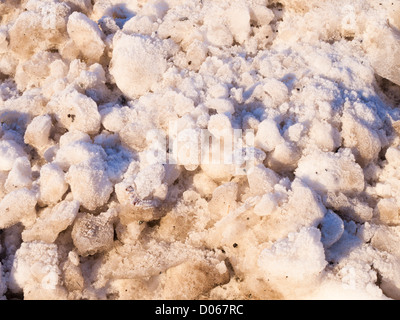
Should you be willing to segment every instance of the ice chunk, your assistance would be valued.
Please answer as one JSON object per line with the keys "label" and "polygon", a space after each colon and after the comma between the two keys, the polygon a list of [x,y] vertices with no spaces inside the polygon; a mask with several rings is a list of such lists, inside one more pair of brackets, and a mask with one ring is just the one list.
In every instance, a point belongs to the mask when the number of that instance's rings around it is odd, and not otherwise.
{"label": "ice chunk", "polygon": [[262,195],[272,191],[275,184],[279,183],[279,176],[272,170],[266,167],[262,164],[253,167],[248,171],[247,176],[248,181],[252,194],[257,195]]}
{"label": "ice chunk", "polygon": [[85,280],[82,273],[80,266],[79,255],[74,251],[70,251],[68,254],[68,258],[63,267],[63,281],[68,291],[72,292],[77,290],[82,291],[84,288],[84,282]]}
{"label": "ice chunk", "polygon": [[174,91],[168,91],[164,94],[163,98],[166,101],[164,102],[167,106],[171,104],[178,116],[181,117],[187,114],[192,112],[196,109],[195,108],[193,100],[185,96],[181,93],[177,93]]}
{"label": "ice chunk", "polygon": [[122,24],[133,15],[132,12],[136,12],[138,10],[136,2],[124,2],[123,5],[117,5],[113,2],[108,0],[97,0],[93,5],[93,10],[91,16],[95,21],[99,20],[102,16],[108,16],[112,17],[120,24]]}
{"label": "ice chunk", "polygon": [[301,153],[299,149],[294,142],[283,141],[285,142],[276,145],[274,149],[269,156],[267,160],[267,163],[270,168],[278,172],[290,171],[296,169],[298,161],[301,157]]}
{"label": "ice chunk", "polygon": [[[207,261],[192,261],[188,260],[188,261],[172,267],[167,270],[162,280],[163,284],[163,291],[162,295],[163,299],[194,299],[207,292],[214,287],[220,284],[226,283],[229,279],[227,268],[223,269],[223,272],[219,272],[217,267]],[[175,292],[179,291],[178,296]],[[185,289],[178,289],[183,287]]]}
{"label": "ice chunk", "polygon": [[267,25],[273,20],[275,16],[272,10],[271,10],[265,6],[264,7],[261,3],[259,4],[254,4],[254,6],[251,6],[250,11],[251,19],[257,22],[258,25]]}
{"label": "ice chunk", "polygon": [[280,144],[285,142],[284,138],[282,137],[278,127],[274,120],[270,119],[266,119],[259,124],[255,139],[256,146],[267,152],[270,152],[274,150],[276,146]]}
{"label": "ice chunk", "polygon": [[322,204],[320,198],[308,187],[300,180],[296,178],[291,185],[291,189],[285,193],[283,189],[281,192],[279,206],[276,210],[270,213],[266,221],[265,226],[268,237],[271,241],[275,241],[284,238],[291,232],[296,232],[303,227],[317,227],[322,220],[326,213],[326,209]]}
{"label": "ice chunk", "polygon": [[208,204],[208,208],[210,212],[215,220],[219,220],[233,211],[236,207],[236,203],[238,192],[238,187],[237,183],[233,182],[229,182],[222,185],[216,188],[213,192],[211,201]]}
{"label": "ice chunk", "polygon": [[228,23],[229,29],[234,37],[234,38],[239,44],[243,44],[245,40],[247,40],[249,36],[251,31],[250,22],[250,13],[245,1],[232,1],[229,8],[226,10],[225,14]]}
{"label": "ice chunk", "polygon": [[112,107],[108,107],[101,110],[100,114],[102,118],[102,123],[106,130],[113,132],[118,132],[122,130],[125,125],[129,122],[130,115],[133,114],[132,110],[126,106],[122,107],[118,106],[114,106]]}
{"label": "ice chunk", "polygon": [[174,154],[176,158],[177,164],[184,165],[186,169],[190,171],[194,171],[200,163],[201,149],[200,141],[201,135],[201,131],[197,129],[185,129],[179,131],[176,138],[174,142]]}
{"label": "ice chunk", "polygon": [[107,80],[106,77],[106,72],[101,64],[95,63],[89,67],[85,70],[81,70],[79,75],[73,82],[78,90],[78,91],[83,92],[97,103],[108,101],[107,99],[111,92],[106,85]]}
{"label": "ice chunk", "polygon": [[67,27],[68,34],[85,58],[87,58],[91,63],[99,61],[101,56],[102,56],[105,48],[105,45],[102,39],[104,36],[96,23],[88,18],[86,15],[80,12],[73,12],[69,17]]}
{"label": "ice chunk", "polygon": [[222,83],[218,83],[209,87],[207,92],[210,96],[211,98],[220,99],[225,99],[229,97],[229,90],[227,85]]}
{"label": "ice chunk", "polygon": [[115,185],[115,192],[117,199],[119,203],[125,206],[130,206],[132,205],[131,201],[130,196],[126,189],[130,186],[132,185],[132,180],[134,179],[124,179],[124,180],[116,184]]}
{"label": "ice chunk", "polygon": [[193,184],[197,191],[203,196],[210,196],[217,187],[218,186],[210,177],[203,173],[198,173],[193,176]]}
{"label": "ice chunk", "polygon": [[43,153],[43,158],[46,162],[50,163],[50,162],[54,161],[56,154],[56,153],[59,149],[57,145],[54,145],[46,149]]}
{"label": "ice chunk", "polygon": [[153,195],[154,191],[158,189],[163,183],[163,180],[165,176],[165,167],[161,164],[155,164],[146,167],[139,172],[134,180],[137,188],[136,193],[140,199],[144,199]]}
{"label": "ice chunk", "polygon": [[259,216],[268,216],[268,215],[276,213],[277,208],[279,204],[277,199],[275,195],[272,193],[267,193],[262,196],[262,197],[260,201],[255,205],[254,209],[254,213],[258,215]]}
{"label": "ice chunk", "polygon": [[87,161],[74,165],[72,165],[66,175],[66,182],[70,185],[74,200],[78,200],[82,206],[89,210],[94,210],[103,205],[107,202],[113,190],[113,185],[110,181],[104,167],[104,163],[93,160],[91,161]]}
{"label": "ice chunk", "polygon": [[301,139],[305,131],[305,125],[302,123],[296,123],[292,125],[284,132],[285,139],[298,143]]}
{"label": "ice chunk", "polygon": [[148,16],[153,17],[156,19],[162,19],[168,10],[169,8],[169,4],[167,1],[163,0],[152,0],[147,2],[146,2],[141,11],[141,14]]}
{"label": "ice chunk", "polygon": [[152,18],[148,17],[149,16],[135,15],[137,16],[133,17],[126,22],[123,26],[123,32],[127,34],[136,34],[151,35],[156,29],[157,31],[157,26],[154,22]]}
{"label": "ice chunk", "polygon": [[[38,299],[54,299],[61,294],[57,291],[61,290],[61,284],[59,264],[59,258],[56,244],[48,244],[38,241],[33,242],[22,243],[15,256],[10,274],[9,288],[16,293],[23,291],[25,298]],[[65,295],[60,297],[66,299]]]}
{"label": "ice chunk", "polygon": [[357,161],[360,165],[364,167],[368,163],[377,159],[382,146],[378,133],[374,129],[367,126],[349,112],[344,112],[342,119],[342,130],[343,146],[353,149]]}
{"label": "ice chunk", "polygon": [[341,34],[346,38],[350,38],[355,36],[359,31],[357,23],[357,19],[356,12],[354,6],[350,5],[346,5],[342,7],[343,15],[341,22]]}
{"label": "ice chunk", "polygon": [[57,54],[46,51],[40,51],[35,54],[28,60],[18,65],[16,70],[15,77],[15,81],[19,90],[22,91],[32,88],[42,87],[46,83],[46,79],[50,76],[51,70],[50,66],[53,62],[58,61],[62,63],[59,59],[59,55]]}
{"label": "ice chunk", "polygon": [[60,148],[76,142],[82,142],[91,143],[92,141],[90,137],[87,133],[80,131],[76,130],[72,130],[67,132],[60,137],[59,144]]}
{"label": "ice chunk", "polygon": [[185,47],[186,43],[190,41],[194,37],[193,35],[197,31],[191,20],[193,20],[188,18],[188,13],[180,13],[176,14],[173,10],[167,13],[163,21],[158,28],[158,32],[159,36],[163,39],[171,38],[175,43],[178,43]]}
{"label": "ice chunk", "polygon": [[392,198],[386,198],[384,199],[380,199],[377,205],[376,210],[378,214],[379,220],[385,224],[390,225],[399,225],[400,223],[400,209],[396,199]]}
{"label": "ice chunk", "polygon": [[113,47],[113,54],[111,62],[110,72],[113,76],[118,87],[128,98],[134,99],[147,92],[161,79],[163,74],[167,68],[167,63],[161,45],[157,43],[152,42],[150,38],[134,35],[130,36],[122,33],[117,33],[114,38]]}
{"label": "ice chunk", "polygon": [[[197,71],[201,66],[207,57],[208,50],[207,46],[203,42],[196,39],[187,47],[186,52],[186,59],[188,62],[188,67],[189,69]],[[222,96],[225,97],[227,96]]]}
{"label": "ice chunk", "polygon": [[236,174],[246,174],[246,171],[251,170],[251,168],[257,165],[262,164],[266,157],[265,152],[257,148],[252,147],[248,147],[242,148],[239,147],[233,151],[233,161],[235,165],[236,169]]}
{"label": "ice chunk", "polygon": [[25,130],[24,140],[26,144],[29,144],[36,148],[36,149],[41,150],[48,147],[49,143],[50,133],[52,126],[52,121],[49,115],[36,116],[27,127],[26,132]]}
{"label": "ice chunk", "polygon": [[263,89],[269,96],[271,98],[273,107],[277,107],[281,105],[283,103],[288,100],[289,96],[289,92],[287,86],[282,82],[272,78],[264,80]]}
{"label": "ice chunk", "polygon": [[211,116],[209,121],[208,124],[208,129],[211,134],[217,138],[221,138],[226,136],[228,137],[232,137],[232,126],[231,121],[227,115],[223,114],[217,114]]}
{"label": "ice chunk", "polygon": [[332,192],[355,193],[363,191],[364,187],[364,176],[361,167],[356,163],[352,154],[348,152],[348,149],[337,153],[324,153],[320,151],[317,151],[309,155],[302,157],[295,172],[296,176],[300,178],[313,188],[315,190],[322,192]]}
{"label": "ice chunk", "polygon": [[[67,144],[60,142],[61,147],[58,151],[55,158],[54,162],[58,164],[66,172],[71,165],[78,164],[82,162],[89,161],[93,161],[102,163],[107,159],[107,155],[102,147],[95,144],[89,143],[82,141],[78,141]],[[75,137],[78,138],[78,136]]]}
{"label": "ice chunk", "polygon": [[201,164],[201,168],[205,174],[215,181],[217,182],[225,181],[229,181],[229,180],[232,176],[234,174],[235,170],[234,166],[229,164],[217,163],[216,164],[212,163],[203,163],[205,164]]}
{"label": "ice chunk", "polygon": [[364,35],[363,47],[372,66],[378,75],[393,82],[398,85],[400,85],[400,64],[398,58],[400,55],[400,31],[387,25],[380,25],[376,23],[369,24]]}
{"label": "ice chunk", "polygon": [[2,199],[5,195],[7,193],[5,189],[5,183],[7,179],[8,175],[8,172],[6,171],[0,171],[0,199]]}
{"label": "ice chunk", "polygon": [[374,268],[380,277],[380,288],[386,296],[395,299],[399,299],[400,295],[400,283],[398,259],[399,259],[399,251],[397,246],[393,244],[399,241],[399,231],[398,227],[377,226],[375,226],[375,234],[371,240],[372,247],[376,253],[371,260]]}
{"label": "ice chunk", "polygon": [[335,151],[341,144],[341,136],[338,130],[329,123],[324,121],[315,120],[311,123],[309,134],[311,139],[322,151],[331,152]]}
{"label": "ice chunk", "polygon": [[[177,241],[172,242],[158,241],[150,239],[146,245],[138,243],[120,246],[110,251],[105,263],[100,266],[99,272],[105,275],[107,279],[114,278],[134,279],[135,278],[145,278],[161,275],[160,280],[168,269],[177,266],[186,261],[190,262],[203,262],[213,266],[220,263],[222,259],[218,259],[218,255],[208,250],[193,247],[188,244]],[[136,268],[131,268],[133,264]],[[222,274],[225,278],[226,273]]]}
{"label": "ice chunk", "polygon": [[0,205],[0,229],[7,228],[17,223],[21,222],[26,226],[27,226],[33,223],[36,217],[36,212],[35,207],[37,202],[37,198],[35,193],[31,191],[26,188],[21,188],[23,189],[18,189],[9,193],[1,200]]}
{"label": "ice chunk", "polygon": [[114,235],[114,230],[113,223],[117,213],[114,209],[111,209],[96,216],[88,213],[83,214],[76,219],[72,231],[72,238],[80,256],[85,256],[92,255],[96,253],[110,249],[113,243]]}
{"label": "ice chunk", "polygon": [[62,169],[55,163],[49,163],[42,166],[40,170],[40,177],[39,181],[40,185],[39,199],[38,200],[40,204],[50,205],[55,204],[60,201],[62,197],[68,189],[68,185],[65,180],[65,175]]}
{"label": "ice chunk", "polygon": [[22,234],[22,238],[24,242],[29,242],[33,241],[38,240],[48,243],[53,243],[57,238],[60,232],[64,230],[73,223],[74,220],[78,213],[80,205],[78,201],[75,200],[71,201],[63,201],[61,202],[51,209],[46,208],[44,212],[37,218],[35,224],[31,227],[24,230]]}
{"label": "ice chunk", "polygon": [[10,192],[16,189],[23,188],[29,188],[32,184],[32,178],[31,163],[27,157],[21,157],[16,159],[11,170],[8,175],[7,179],[5,183],[5,187],[8,192]]}
{"label": "ice chunk", "polygon": [[[9,31],[10,43],[10,49],[21,57],[26,58],[30,56],[37,51],[49,49],[60,44],[65,39],[66,17],[69,12],[69,7],[63,3],[47,2],[37,1],[38,7],[33,7],[29,10],[22,12],[17,18]],[[47,10],[50,14],[45,14]]]}
{"label": "ice chunk", "polygon": [[1,140],[0,143],[0,170],[3,171],[7,171],[11,170],[16,160],[17,159],[21,157],[26,157],[27,155],[21,146],[14,141],[12,140]]}
{"label": "ice chunk", "polygon": [[344,231],[344,224],[342,219],[336,214],[333,211],[329,210],[324,217],[321,222],[321,241],[325,247],[323,248],[328,248],[338,241],[342,235]]}
{"label": "ice chunk", "polygon": [[313,227],[308,228],[304,227],[298,233],[290,233],[287,238],[278,241],[269,248],[263,250],[260,255],[258,261],[258,266],[264,273],[264,277],[266,281],[272,281],[276,285],[282,289],[286,289],[290,287],[294,290],[298,289],[295,285],[304,287],[307,283],[312,284],[324,269],[327,264],[325,260],[324,249],[320,240],[321,236],[320,232],[317,228]]}
{"label": "ice chunk", "polygon": [[164,181],[168,186],[170,186],[178,179],[182,172],[182,170],[181,166],[172,164],[165,164],[164,166],[165,170],[165,174]]}
{"label": "ice chunk", "polygon": [[393,255],[398,259],[400,258],[400,248],[396,245],[400,239],[400,227],[396,226],[391,227],[387,226],[379,226],[371,239],[371,243],[373,247],[379,250],[384,251]]}
{"label": "ice chunk", "polygon": [[234,113],[235,112],[235,108],[232,102],[226,99],[222,99],[220,98],[218,99],[211,99],[206,102],[207,107],[211,109],[215,109],[219,114],[225,114],[230,115]]}
{"label": "ice chunk", "polygon": [[146,131],[147,131],[143,125],[143,123],[139,123],[133,122],[134,123],[129,123],[122,128],[119,133],[120,137],[122,143],[132,149],[141,151],[145,148],[147,144],[146,137]]}
{"label": "ice chunk", "polygon": [[48,104],[55,113],[56,120],[63,126],[70,131],[76,130],[91,134],[95,134],[100,130],[101,118],[96,102],[87,96],[82,94],[75,90],[70,91],[66,90],[55,97]]}
{"label": "ice chunk", "polygon": [[207,26],[207,32],[206,37],[207,41],[213,45],[218,46],[231,46],[233,42],[233,36],[231,32],[228,27],[224,24],[218,23],[219,22],[212,20],[214,21],[204,21]]}
{"label": "ice chunk", "polygon": [[361,223],[367,221],[371,220],[373,216],[373,209],[366,203],[360,200],[362,199],[360,196],[360,199],[356,197],[352,198],[340,192],[332,193],[334,192],[329,192],[325,198],[326,205],[334,209],[339,212],[343,215],[348,217],[353,220]]}
{"label": "ice chunk", "polygon": [[92,4],[90,0],[69,0],[65,2],[70,6],[73,11],[80,11],[86,13],[91,10],[92,10]]}
{"label": "ice chunk", "polygon": [[138,221],[150,221],[158,219],[161,217],[164,211],[160,205],[160,201],[165,199],[168,189],[166,184],[162,184],[154,190],[151,198],[142,199],[137,196],[136,190],[129,181],[125,181],[125,180],[115,186],[115,191],[119,202],[122,206],[119,214],[120,222],[125,226],[122,228],[126,228],[138,231],[136,228],[132,228],[131,224],[132,223],[138,223]]}

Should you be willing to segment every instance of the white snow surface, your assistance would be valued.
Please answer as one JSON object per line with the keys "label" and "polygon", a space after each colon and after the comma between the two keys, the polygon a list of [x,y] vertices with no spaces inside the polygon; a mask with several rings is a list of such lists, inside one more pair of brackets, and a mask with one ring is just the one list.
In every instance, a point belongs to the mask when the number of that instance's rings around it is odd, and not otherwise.
{"label": "white snow surface", "polygon": [[[0,2],[0,299],[221,299],[400,299],[400,6],[398,0],[124,0],[5,0]],[[221,153],[220,141],[236,149]]]}

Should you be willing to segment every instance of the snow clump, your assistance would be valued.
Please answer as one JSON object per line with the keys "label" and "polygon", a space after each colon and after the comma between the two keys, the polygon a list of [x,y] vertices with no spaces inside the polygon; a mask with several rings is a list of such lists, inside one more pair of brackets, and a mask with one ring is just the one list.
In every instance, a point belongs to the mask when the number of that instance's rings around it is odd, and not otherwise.
{"label": "snow clump", "polygon": [[201,0],[140,0],[127,1],[105,0],[5,0],[0,2],[0,299],[337,299],[399,299],[400,183],[400,6],[394,1],[241,0],[225,1]]}

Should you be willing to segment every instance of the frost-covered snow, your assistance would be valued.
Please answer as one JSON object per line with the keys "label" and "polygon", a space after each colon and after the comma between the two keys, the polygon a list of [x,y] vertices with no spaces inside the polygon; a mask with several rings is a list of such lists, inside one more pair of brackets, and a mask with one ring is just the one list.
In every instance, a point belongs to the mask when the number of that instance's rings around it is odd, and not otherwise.
{"label": "frost-covered snow", "polygon": [[5,0],[0,2],[0,299],[400,299],[400,61],[400,3],[396,0],[231,0]]}

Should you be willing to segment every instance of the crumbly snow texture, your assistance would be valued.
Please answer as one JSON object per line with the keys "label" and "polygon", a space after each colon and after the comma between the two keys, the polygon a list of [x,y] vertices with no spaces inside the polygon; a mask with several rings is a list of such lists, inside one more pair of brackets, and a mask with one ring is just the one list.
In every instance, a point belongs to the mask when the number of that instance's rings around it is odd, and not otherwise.
{"label": "crumbly snow texture", "polygon": [[119,32],[113,37],[113,56],[112,56],[110,72],[114,77],[117,85],[126,96],[132,99],[137,98],[152,89],[152,86],[162,79],[163,74],[167,68],[167,62],[160,43],[154,43],[152,38],[139,35],[129,35]]}
{"label": "crumbly snow texture", "polygon": [[[400,35],[400,3],[392,0],[279,0],[184,0],[66,0],[0,0],[0,300],[7,299],[240,299],[400,299]],[[234,150],[225,150],[220,142],[234,144]]]}

